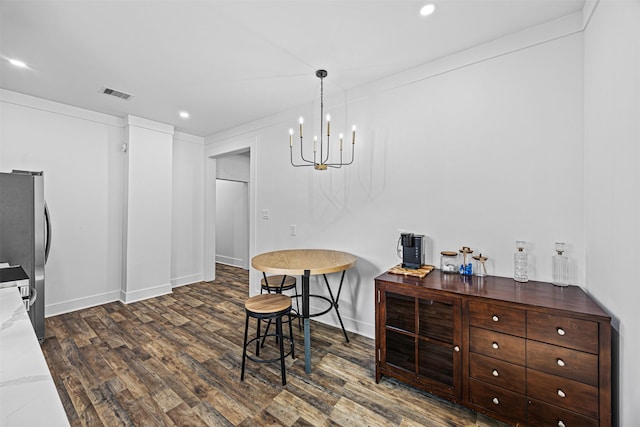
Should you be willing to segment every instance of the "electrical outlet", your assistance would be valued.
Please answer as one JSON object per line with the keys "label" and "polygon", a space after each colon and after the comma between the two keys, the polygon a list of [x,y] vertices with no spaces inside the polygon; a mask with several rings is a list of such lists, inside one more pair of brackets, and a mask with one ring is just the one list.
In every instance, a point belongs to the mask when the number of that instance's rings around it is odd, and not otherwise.
{"label": "electrical outlet", "polygon": [[262,219],[270,219],[270,213],[269,209],[263,209],[262,212]]}
{"label": "electrical outlet", "polygon": [[296,236],[297,232],[297,228],[295,224],[291,224],[293,225],[290,225],[290,235],[292,236]]}

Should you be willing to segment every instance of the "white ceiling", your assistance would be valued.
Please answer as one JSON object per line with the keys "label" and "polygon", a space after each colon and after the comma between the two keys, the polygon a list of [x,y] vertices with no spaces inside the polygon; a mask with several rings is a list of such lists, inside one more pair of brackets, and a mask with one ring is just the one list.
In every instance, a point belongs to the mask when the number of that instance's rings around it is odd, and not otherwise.
{"label": "white ceiling", "polygon": [[[436,14],[423,18],[417,13],[426,0],[270,0],[250,1],[240,0],[160,1],[156,0],[64,1],[0,0],[0,87],[6,89],[118,116],[130,114],[173,125],[178,131],[205,136],[316,100],[319,95],[319,82],[314,71],[324,67],[329,73],[325,83],[326,98],[339,90],[347,90],[509,34],[582,10],[586,0],[438,0]],[[103,86],[134,94],[133,98],[127,101],[98,93]],[[27,69],[15,68],[8,60],[16,57],[29,65]],[[180,110],[188,111],[192,117],[186,120],[177,117]]]}

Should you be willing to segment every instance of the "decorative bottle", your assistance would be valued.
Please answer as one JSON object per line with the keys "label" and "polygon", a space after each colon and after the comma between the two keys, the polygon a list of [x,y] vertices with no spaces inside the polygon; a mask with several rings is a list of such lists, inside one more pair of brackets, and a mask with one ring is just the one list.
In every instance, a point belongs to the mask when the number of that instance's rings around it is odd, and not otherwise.
{"label": "decorative bottle", "polygon": [[528,255],[524,250],[526,245],[526,241],[516,241],[516,246],[517,250],[514,255],[514,280],[518,282],[528,282]]}
{"label": "decorative bottle", "polygon": [[552,261],[553,279],[552,283],[557,286],[561,286],[563,287],[569,285],[568,274],[568,257],[564,255],[565,248],[565,244],[561,242],[556,242],[555,245],[556,254],[553,257]]}

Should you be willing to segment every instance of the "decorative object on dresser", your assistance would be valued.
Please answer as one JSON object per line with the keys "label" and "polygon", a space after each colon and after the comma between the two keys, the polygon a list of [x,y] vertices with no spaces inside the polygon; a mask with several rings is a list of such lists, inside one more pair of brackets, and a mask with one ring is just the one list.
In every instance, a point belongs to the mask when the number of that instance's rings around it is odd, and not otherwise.
{"label": "decorative object on dresser", "polygon": [[526,242],[519,239],[516,243],[516,251],[514,254],[514,280],[524,283],[528,281],[528,256],[525,250],[526,246]]}
{"label": "decorative object on dresser", "polygon": [[376,383],[384,374],[492,417],[512,424],[538,426],[611,426],[611,318],[578,286],[557,287],[550,283],[531,281],[525,285],[508,278],[490,276],[474,277],[445,274],[439,269],[422,278],[384,273],[376,278]]}

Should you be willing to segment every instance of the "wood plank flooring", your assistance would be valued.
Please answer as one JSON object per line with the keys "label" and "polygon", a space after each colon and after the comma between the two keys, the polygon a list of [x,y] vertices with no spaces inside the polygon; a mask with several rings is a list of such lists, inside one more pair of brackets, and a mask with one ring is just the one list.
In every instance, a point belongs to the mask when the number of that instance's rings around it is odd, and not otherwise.
{"label": "wood plank flooring", "polygon": [[126,305],[115,302],[46,319],[46,339],[42,347],[68,417],[72,426],[410,426],[503,426],[503,424],[388,378],[375,385],[374,341],[351,333],[349,343],[345,342],[341,330],[312,321],[312,374],[304,373],[303,340],[302,333],[293,328],[298,359],[287,358],[287,386],[281,386],[279,363],[257,364],[248,361],[244,383],[239,380],[244,326],[244,301],[248,295],[248,271],[218,264],[216,281],[198,283],[177,288],[171,294]]}

